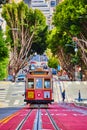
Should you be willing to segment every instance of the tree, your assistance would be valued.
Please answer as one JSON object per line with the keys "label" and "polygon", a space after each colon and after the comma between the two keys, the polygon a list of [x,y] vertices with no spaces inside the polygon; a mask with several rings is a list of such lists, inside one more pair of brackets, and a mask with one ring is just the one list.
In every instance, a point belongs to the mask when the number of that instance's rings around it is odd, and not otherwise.
{"label": "tree", "polygon": [[[74,58],[74,59],[78,57],[75,57],[75,54],[74,49],[75,49],[74,45],[72,46],[73,43],[72,38],[74,36],[78,37],[78,39],[81,39],[85,41],[86,41],[87,35],[86,31],[87,21],[86,15],[87,9],[87,3],[85,0],[81,1],[83,0],[64,0],[64,2],[63,2],[58,5],[57,4],[56,10],[53,17],[53,22],[56,28],[54,35],[52,30],[51,34],[53,34],[51,39],[50,46],[53,52],[53,53],[57,54],[58,57],[61,65],[63,66],[61,67],[68,70],[66,71],[70,70],[72,74],[72,69],[74,69],[75,63],[73,65],[72,60],[73,56]],[[83,60],[84,62],[85,66],[87,64],[86,60],[84,61],[86,58],[87,53],[85,49],[87,49],[87,45],[85,44],[86,42],[84,44],[79,40],[78,43],[79,50],[78,51],[78,55],[79,59],[78,62]],[[82,53],[81,50],[82,50],[81,45],[82,45],[84,49],[83,49],[85,53]],[[69,46],[66,46],[66,44],[69,44]],[[73,61],[77,62],[75,60]],[[84,59],[83,57],[84,54]],[[83,24],[84,23],[86,24]],[[71,46],[73,47],[70,47]],[[73,71],[74,73],[74,70]]]}
{"label": "tree", "polygon": [[47,31],[48,27],[46,26],[43,28],[39,28],[39,30],[37,30],[35,35],[34,38],[31,49],[33,53],[34,52],[37,52],[39,54],[43,54],[47,47],[48,46],[46,42],[47,37],[48,33],[48,29]]}
{"label": "tree", "polygon": [[69,37],[65,31],[64,32],[59,30],[55,28],[50,32],[50,33],[48,37],[47,41],[49,44],[49,48],[51,48],[51,50],[53,54],[53,55],[57,55],[58,65],[59,63],[62,67],[62,68],[66,70],[66,71],[69,70],[68,74],[69,73],[70,76],[71,70],[70,68],[73,68],[73,63],[72,65],[70,61],[72,56],[72,55],[76,54],[74,52],[74,48],[70,47],[70,48],[65,46],[66,43],[69,44],[73,43],[72,42],[71,37],[70,39],[70,35]]}
{"label": "tree", "polygon": [[6,78],[7,74],[8,74],[7,70],[8,58],[6,58],[2,61],[0,61],[0,80],[4,80],[2,79]]}
{"label": "tree", "polygon": [[57,57],[51,56],[53,57],[49,58],[48,65],[50,68],[55,68],[56,70],[58,65],[58,61]]}
{"label": "tree", "polygon": [[8,36],[9,36],[11,40],[10,39],[11,53],[11,58],[9,62],[9,73],[14,73],[16,74],[19,70],[25,66],[29,59],[30,50],[32,45],[33,39],[37,29],[41,28],[46,26],[46,21],[45,17],[41,12],[41,11],[36,9],[34,10],[33,10],[27,6],[24,2],[17,3],[17,4],[13,2],[12,4],[5,4],[3,7],[2,15],[6,21],[7,22],[8,30]]}
{"label": "tree", "polygon": [[48,58],[48,66],[51,68],[55,68],[56,70],[59,63],[58,58],[55,56],[53,54],[51,50],[52,49],[47,48],[45,52]]}
{"label": "tree", "polygon": [[[87,22],[87,2],[84,0],[83,1],[81,0],[77,1],[79,0],[66,0],[60,4],[59,5],[58,7],[57,5],[56,11],[54,17],[54,23],[57,28],[60,28],[60,30],[65,30],[70,37],[71,35],[71,39],[73,36],[77,36],[78,38],[79,39],[83,39],[76,42],[78,42],[78,47],[80,47],[81,52],[82,56],[82,60],[83,60],[85,65],[87,64],[86,57],[86,50],[85,52],[81,50],[83,50],[83,47],[85,51],[85,46],[87,49],[86,45],[87,47],[86,43],[87,35],[86,31],[87,29],[86,30]],[[80,45],[83,44],[82,46]]]}

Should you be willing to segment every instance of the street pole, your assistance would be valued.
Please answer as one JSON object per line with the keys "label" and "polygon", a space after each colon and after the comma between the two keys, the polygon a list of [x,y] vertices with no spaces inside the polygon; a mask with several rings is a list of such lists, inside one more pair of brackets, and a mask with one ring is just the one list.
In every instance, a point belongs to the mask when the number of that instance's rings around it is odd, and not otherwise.
{"label": "street pole", "polygon": [[[78,47],[77,49],[78,41],[77,37],[73,37],[72,39],[75,44],[74,48],[75,47],[74,49],[75,53],[76,58],[77,57]],[[78,74],[77,69],[77,65],[75,63],[75,81],[77,81]]]}

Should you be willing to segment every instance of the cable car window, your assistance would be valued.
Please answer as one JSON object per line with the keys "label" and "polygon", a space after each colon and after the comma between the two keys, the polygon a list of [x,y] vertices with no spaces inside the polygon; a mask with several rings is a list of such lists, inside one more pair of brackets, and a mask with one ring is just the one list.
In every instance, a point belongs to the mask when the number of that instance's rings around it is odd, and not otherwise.
{"label": "cable car window", "polygon": [[50,79],[45,79],[44,82],[44,88],[50,88],[51,86]]}
{"label": "cable car window", "polygon": [[49,91],[45,91],[44,94],[44,98],[50,98],[50,92]]}
{"label": "cable car window", "polygon": [[42,78],[37,78],[36,81],[36,88],[42,88],[43,87],[42,82]]}
{"label": "cable car window", "polygon": [[34,88],[34,79],[29,79],[28,82],[28,88]]}

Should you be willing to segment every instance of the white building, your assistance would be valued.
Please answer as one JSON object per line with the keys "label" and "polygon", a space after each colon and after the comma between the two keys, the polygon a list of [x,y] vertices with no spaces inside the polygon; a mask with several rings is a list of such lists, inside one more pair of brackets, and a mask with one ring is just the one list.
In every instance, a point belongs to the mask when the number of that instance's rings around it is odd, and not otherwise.
{"label": "white building", "polygon": [[52,27],[52,15],[54,11],[54,7],[56,6],[56,0],[25,0],[25,3],[29,5],[28,6],[32,8],[33,9],[37,9],[41,10],[46,18],[46,24],[47,24],[49,29],[52,29],[53,25]]}

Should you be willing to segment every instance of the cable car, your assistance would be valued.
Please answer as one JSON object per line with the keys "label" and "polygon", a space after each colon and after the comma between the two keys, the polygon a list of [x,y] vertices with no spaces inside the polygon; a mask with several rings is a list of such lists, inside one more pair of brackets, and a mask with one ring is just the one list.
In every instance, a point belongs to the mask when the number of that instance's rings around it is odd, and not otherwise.
{"label": "cable car", "polygon": [[28,74],[26,75],[25,90],[25,98],[24,100],[27,104],[34,105],[36,104],[39,105],[43,104],[48,106],[48,104],[53,102],[54,100],[52,99],[52,95],[53,89],[52,91],[53,87],[52,76],[51,72],[47,69],[39,68],[34,69],[36,70],[30,70]]}

